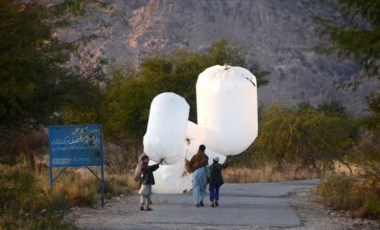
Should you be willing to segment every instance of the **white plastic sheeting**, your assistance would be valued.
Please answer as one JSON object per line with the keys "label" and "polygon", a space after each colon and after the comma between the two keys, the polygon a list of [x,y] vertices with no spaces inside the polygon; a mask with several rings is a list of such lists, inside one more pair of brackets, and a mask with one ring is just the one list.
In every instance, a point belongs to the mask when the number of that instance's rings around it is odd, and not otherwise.
{"label": "white plastic sheeting", "polygon": [[226,156],[214,152],[207,147],[207,144],[203,138],[201,131],[199,126],[194,123],[190,121],[189,121],[187,126],[186,139],[187,137],[186,145],[187,143],[186,153],[185,155],[188,160],[190,160],[192,156],[196,154],[201,144],[205,144],[206,148],[205,152],[206,154],[209,158],[209,164],[212,164],[212,161],[214,157],[219,157],[219,163],[224,163],[225,159],[226,161]]}
{"label": "white plastic sheeting", "polygon": [[198,77],[196,88],[198,124],[188,121],[189,111],[189,106],[183,98],[173,93],[163,93],[154,98],[151,105],[147,131],[144,137],[144,151],[152,160],[151,165],[165,158],[164,164],[154,173],[156,183],[153,187],[153,193],[181,193],[192,188],[191,174],[186,172],[185,165],[185,159],[189,160],[198,151],[199,145],[203,144],[207,147],[205,152],[209,158],[209,165],[215,156],[219,157],[219,163],[224,163],[227,156],[240,154],[250,146],[257,136],[258,130],[257,97],[257,85],[255,76],[245,69],[240,67],[222,66],[218,65],[209,68],[202,72]]}
{"label": "white plastic sheeting", "polygon": [[239,154],[248,148],[253,142],[257,136],[258,130],[257,97],[257,85],[255,76],[246,69],[240,67],[224,66],[217,65],[206,69],[198,77],[196,88],[198,123],[200,127],[204,143],[207,148],[226,156]]}
{"label": "white plastic sheeting", "polygon": [[146,133],[143,141],[144,147],[144,151],[153,161],[158,162],[162,159],[164,159],[163,163],[168,165],[175,164],[180,160],[183,154],[183,150],[185,145],[185,137],[190,108],[185,99],[176,94],[170,92],[166,92],[156,96],[153,100],[151,104],[148,124]]}
{"label": "white plastic sheeting", "polygon": [[[199,128],[194,122],[188,121],[187,129],[186,134],[186,142],[185,146],[181,160],[177,163],[173,165],[164,165],[160,166],[159,170],[155,171],[154,175],[156,183],[152,188],[154,193],[181,193],[192,189],[192,178],[191,174],[186,171],[185,166],[185,159],[190,160],[192,156],[196,154],[199,148],[199,145],[203,144],[203,142],[200,135]],[[219,163],[224,163],[226,159],[226,156],[216,153],[209,150],[206,145],[206,154],[209,158],[209,164],[212,164],[212,159],[217,156],[219,157]]]}
{"label": "white plastic sheeting", "polygon": [[[171,165],[161,165],[159,169],[154,172],[155,184],[152,188],[154,193],[167,194],[173,194],[182,193],[188,191],[192,188],[192,178],[191,174],[186,171],[185,166],[184,160],[180,161],[175,164]],[[152,164],[156,164],[153,161]]]}
{"label": "white plastic sheeting", "polygon": [[192,187],[192,178],[191,174],[186,171],[185,166],[185,159],[190,160],[197,150],[195,144],[199,142],[199,133],[197,125],[192,122],[188,121],[187,126],[185,138],[185,144],[184,148],[182,152],[182,156],[178,163],[174,165],[165,165],[154,173],[156,185],[152,187],[154,193],[181,193],[185,191],[189,191]]}

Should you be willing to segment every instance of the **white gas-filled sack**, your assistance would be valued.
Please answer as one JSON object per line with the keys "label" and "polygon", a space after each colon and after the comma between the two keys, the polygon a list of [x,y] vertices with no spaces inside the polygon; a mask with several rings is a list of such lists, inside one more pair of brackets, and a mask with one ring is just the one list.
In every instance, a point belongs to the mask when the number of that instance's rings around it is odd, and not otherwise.
{"label": "white gas-filled sack", "polygon": [[152,192],[160,194],[174,194],[183,193],[192,190],[192,178],[191,174],[186,171],[185,166],[184,158],[182,155],[182,159],[175,164],[171,165],[161,165],[159,169],[154,172],[155,184],[152,188]]}
{"label": "white gas-filled sack", "polygon": [[202,140],[203,142],[200,130],[201,131],[198,126],[198,125],[190,121],[188,121],[186,133],[185,153],[185,158],[188,160],[190,160],[192,156],[196,154],[198,150],[200,144],[204,144],[202,142]]}
{"label": "white gas-filled sack", "polygon": [[213,162],[213,159],[216,157],[218,157],[219,160],[218,163],[223,164],[225,162],[226,158],[226,156],[217,153],[212,151],[212,150],[206,148],[205,154],[209,157],[209,161],[208,162],[210,166]]}
{"label": "white gas-filled sack", "polygon": [[153,161],[158,162],[162,159],[164,159],[164,164],[176,164],[183,156],[183,151],[185,144],[185,137],[190,108],[185,99],[171,92],[167,92],[158,95],[154,98],[151,104],[147,129],[143,142],[144,146],[144,151]]}
{"label": "white gas-filled sack", "polygon": [[226,156],[217,153],[208,148],[208,146],[203,137],[200,127],[194,123],[189,121],[187,126],[187,130],[186,134],[187,140],[186,159],[191,161],[191,157],[196,154],[201,144],[204,144],[206,147],[205,153],[209,158],[209,165],[213,163],[213,159],[214,157],[218,157],[219,159],[219,163],[224,163],[225,159],[226,161]]}
{"label": "white gas-filled sack", "polygon": [[[183,156],[183,159],[173,165],[161,165],[159,169],[154,172],[155,184],[152,188],[154,193],[163,194],[174,194],[183,193],[192,190],[192,175],[186,171],[185,164],[184,159],[185,161],[185,156]],[[212,152],[206,148],[206,154],[209,158],[209,165],[213,164],[213,157],[219,157],[219,163],[223,164],[226,160],[226,156]],[[195,142],[191,148],[192,149],[191,152],[188,152],[189,160],[197,151],[200,145]],[[155,162],[151,162],[150,164],[155,164]],[[192,150],[196,149],[196,151],[192,151]]]}
{"label": "white gas-filled sack", "polygon": [[[191,173],[188,173],[185,168],[185,159],[190,160],[192,156],[196,154],[199,148],[199,145],[203,144],[199,131],[199,127],[195,124],[189,120],[187,127],[186,136],[186,142],[185,146],[184,153],[180,161],[173,165],[166,165],[160,166],[159,170],[156,170],[154,173],[156,184],[152,187],[154,193],[182,193],[185,191],[190,191],[192,188],[192,178]],[[212,164],[214,157],[219,157],[219,163],[224,163],[226,159],[226,156],[213,152],[206,147],[206,154],[209,158],[209,165]]]}
{"label": "white gas-filled sack", "polygon": [[226,156],[239,154],[248,148],[253,142],[257,136],[258,130],[257,97],[257,85],[255,76],[248,70],[240,67],[224,66],[217,65],[204,70],[198,77],[196,88],[197,105],[198,125],[201,131],[202,138],[206,147],[213,151]]}
{"label": "white gas-filled sack", "polygon": [[153,187],[153,193],[181,193],[192,189],[192,175],[186,171],[185,164],[185,159],[190,159],[195,154],[198,149],[199,145],[199,133],[198,126],[192,122],[188,120],[185,138],[185,145],[183,150],[183,154],[180,160],[176,164],[172,165],[165,165],[159,168],[161,169],[154,172],[156,173],[154,174],[156,183]]}

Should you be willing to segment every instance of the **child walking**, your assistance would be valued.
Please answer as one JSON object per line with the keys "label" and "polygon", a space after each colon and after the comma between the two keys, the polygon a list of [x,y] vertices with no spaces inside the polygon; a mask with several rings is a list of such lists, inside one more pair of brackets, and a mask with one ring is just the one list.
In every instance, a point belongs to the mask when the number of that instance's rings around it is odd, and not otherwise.
{"label": "child walking", "polygon": [[152,210],[149,206],[151,203],[152,185],[156,184],[155,183],[153,172],[159,168],[159,164],[162,164],[163,160],[163,159],[158,163],[150,166],[148,165],[150,158],[146,155],[145,155],[141,157],[143,163],[142,164],[141,169],[142,173],[141,178],[141,187],[139,191],[140,196],[141,194],[141,199],[140,204],[141,202],[140,210],[143,211],[152,211]]}
{"label": "child walking", "polygon": [[214,163],[209,166],[210,171],[209,184],[210,195],[211,207],[219,206],[218,199],[219,201],[219,190],[220,188],[223,184],[224,183],[222,175],[222,169],[228,167],[227,163],[219,164],[219,160],[218,156],[213,158],[213,162]]}

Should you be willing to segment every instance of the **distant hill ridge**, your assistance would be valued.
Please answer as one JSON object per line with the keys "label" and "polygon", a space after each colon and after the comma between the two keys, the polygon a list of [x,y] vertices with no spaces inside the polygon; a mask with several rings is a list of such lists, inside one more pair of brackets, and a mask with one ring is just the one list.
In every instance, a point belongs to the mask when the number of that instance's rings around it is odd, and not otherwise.
{"label": "distant hill ridge", "polygon": [[[57,35],[63,40],[76,40],[82,37],[93,35],[98,36],[81,47],[80,55],[72,58],[72,64],[82,63],[82,68],[87,68],[97,60],[101,58],[105,59],[114,66],[119,66],[128,61],[137,63],[143,58],[152,53],[167,53],[179,47],[192,51],[202,50],[209,47],[216,39],[224,38],[232,42],[246,47],[246,56],[247,60],[258,64],[262,70],[270,71],[269,86],[259,87],[259,99],[266,106],[276,103],[286,106],[293,106],[303,102],[309,102],[316,105],[326,101],[341,101],[345,107],[356,114],[362,114],[366,107],[364,98],[371,89],[376,89],[379,83],[362,85],[355,92],[334,88],[333,81],[342,82],[360,73],[360,67],[353,63],[338,63],[334,57],[328,57],[317,54],[314,48],[320,41],[315,33],[316,26],[309,15],[305,10],[300,0],[285,1],[281,0],[209,0],[205,1],[185,0],[149,0],[129,1],[113,0],[102,6],[95,3],[87,3],[85,15],[75,19],[69,27],[57,30]],[[310,3],[312,0],[302,2]]]}

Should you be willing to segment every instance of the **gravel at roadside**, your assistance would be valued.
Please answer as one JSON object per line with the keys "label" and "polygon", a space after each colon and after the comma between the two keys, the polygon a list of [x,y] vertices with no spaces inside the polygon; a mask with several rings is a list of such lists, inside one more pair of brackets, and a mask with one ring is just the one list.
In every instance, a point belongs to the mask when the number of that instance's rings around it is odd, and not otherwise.
{"label": "gravel at roadside", "polygon": [[376,230],[380,229],[380,224],[378,221],[359,219],[352,219],[348,213],[340,211],[335,211],[327,207],[323,206],[321,202],[321,198],[315,194],[315,189],[299,189],[291,198],[291,203],[296,209],[298,214],[303,222],[303,226],[292,228],[293,229],[327,230],[340,230],[344,229],[347,230],[351,229],[370,230]]}

